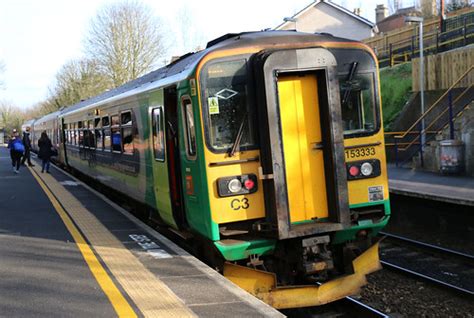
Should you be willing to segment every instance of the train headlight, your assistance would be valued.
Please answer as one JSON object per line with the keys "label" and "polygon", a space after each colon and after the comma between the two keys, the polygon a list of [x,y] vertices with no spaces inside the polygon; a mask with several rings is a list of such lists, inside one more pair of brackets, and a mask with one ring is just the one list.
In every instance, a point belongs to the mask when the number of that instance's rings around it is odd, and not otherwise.
{"label": "train headlight", "polygon": [[233,193],[237,193],[241,191],[242,189],[242,184],[240,180],[237,179],[233,179],[229,181],[228,186],[229,191]]}
{"label": "train headlight", "polygon": [[367,159],[360,161],[352,161],[347,163],[346,166],[347,176],[347,180],[355,180],[367,178],[372,178],[377,177],[381,175],[381,165],[379,159]]}
{"label": "train headlight", "polygon": [[368,162],[366,162],[362,164],[361,167],[360,172],[361,170],[362,175],[366,176],[370,176],[372,174],[373,170],[373,165]]}
{"label": "train headlight", "polygon": [[256,192],[258,188],[258,180],[256,174],[246,174],[244,175],[233,176],[223,177],[217,179],[217,188],[219,197],[225,197],[246,194],[250,194]]}

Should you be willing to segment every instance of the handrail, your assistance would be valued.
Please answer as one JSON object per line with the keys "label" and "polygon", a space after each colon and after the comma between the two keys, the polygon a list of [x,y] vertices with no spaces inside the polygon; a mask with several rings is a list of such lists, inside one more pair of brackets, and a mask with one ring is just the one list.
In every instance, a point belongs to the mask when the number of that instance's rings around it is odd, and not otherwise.
{"label": "handrail", "polygon": [[[403,148],[399,148],[398,150],[401,151],[405,151],[413,145],[420,137],[419,135],[408,143],[402,143],[400,144],[407,145]],[[426,129],[430,128],[442,115],[444,115],[447,110],[446,108],[442,113],[437,116],[429,125]],[[471,88],[469,87],[468,86],[453,102],[454,105],[461,97],[463,95]],[[398,136],[394,136],[394,138],[401,139],[396,137]],[[436,133],[440,132],[438,131],[434,132]],[[423,132],[427,133],[425,130]],[[417,133],[419,134],[419,131]]]}
{"label": "handrail", "polygon": [[[431,122],[426,129],[428,129],[442,116],[448,111],[448,108],[445,108],[435,119],[431,121]],[[469,91],[470,87],[471,86],[469,86],[452,102],[453,105],[457,103],[457,102],[465,93]]]}
{"label": "handrail", "polygon": [[[384,132],[384,135],[395,135],[403,133],[404,132]],[[434,134],[438,132],[436,131],[425,131],[425,133],[430,134]],[[417,131],[413,131],[408,134],[418,134],[421,132]]]}
{"label": "handrail", "polygon": [[405,137],[409,132],[413,130],[413,128],[417,126],[426,116],[437,104],[441,102],[441,101],[457,84],[463,80],[466,75],[470,73],[474,68],[474,65],[472,65],[456,82],[452,84],[448,90],[431,106],[422,114],[421,115],[416,122],[406,130],[404,134],[398,136],[394,136],[394,138],[401,139]]}

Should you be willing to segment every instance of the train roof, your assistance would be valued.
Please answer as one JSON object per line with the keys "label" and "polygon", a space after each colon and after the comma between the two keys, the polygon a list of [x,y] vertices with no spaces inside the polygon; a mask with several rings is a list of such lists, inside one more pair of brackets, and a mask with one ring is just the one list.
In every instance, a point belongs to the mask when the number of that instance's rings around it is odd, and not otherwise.
{"label": "train roof", "polygon": [[34,121],[34,125],[37,125],[48,121],[53,120],[62,112],[60,111],[56,111],[52,113],[50,113]]}
{"label": "train roof", "polygon": [[335,37],[326,33],[315,34],[296,32],[295,31],[269,30],[270,31],[251,32],[247,32],[231,34],[227,34],[209,42],[205,50],[194,53],[188,53],[176,61],[116,88],[105,92],[101,94],[68,107],[60,112],[64,115],[74,113],[81,110],[100,106],[100,105],[160,87],[163,87],[168,85],[185,79],[190,76],[201,59],[210,52],[220,50],[253,46],[261,46],[270,47],[283,44],[281,43],[293,44],[309,42],[311,43],[320,42],[354,42],[356,41]]}

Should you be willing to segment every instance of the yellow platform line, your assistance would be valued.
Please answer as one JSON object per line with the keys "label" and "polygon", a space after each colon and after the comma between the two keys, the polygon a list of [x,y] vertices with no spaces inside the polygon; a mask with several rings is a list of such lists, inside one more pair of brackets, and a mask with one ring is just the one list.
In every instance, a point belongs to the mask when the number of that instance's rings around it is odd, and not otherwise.
{"label": "yellow platform line", "polygon": [[98,256],[100,257],[115,279],[119,282],[123,289],[134,302],[145,317],[194,317],[195,315],[163,282],[146,268],[110,231],[69,192],[55,179],[51,175],[45,174],[40,176],[61,203],[61,204],[90,243]]}
{"label": "yellow platform line", "polygon": [[110,301],[118,316],[123,317],[137,317],[133,309],[121,293],[107,273],[81,234],[57,200],[45,184],[33,169],[29,168],[33,175],[51,202],[68,230],[72,236],[77,246],[93,275],[100,286]]}

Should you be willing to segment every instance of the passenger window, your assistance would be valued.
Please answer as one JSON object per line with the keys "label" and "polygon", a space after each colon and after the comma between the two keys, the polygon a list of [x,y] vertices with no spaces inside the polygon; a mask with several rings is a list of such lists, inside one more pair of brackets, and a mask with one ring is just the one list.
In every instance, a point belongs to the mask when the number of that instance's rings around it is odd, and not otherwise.
{"label": "passenger window", "polygon": [[104,127],[108,127],[110,125],[110,121],[108,116],[104,116],[106,117],[102,117],[102,126]]}
{"label": "passenger window", "polygon": [[104,150],[106,151],[110,151],[111,149],[111,133],[110,128],[106,128],[103,130],[104,136]]}
{"label": "passenger window", "polygon": [[103,141],[102,130],[98,129],[95,130],[96,140],[96,148],[99,150],[103,150]]}
{"label": "passenger window", "polygon": [[85,129],[84,128],[83,135],[84,147],[87,148],[89,148],[90,144],[89,130]]}
{"label": "passenger window", "polygon": [[165,143],[164,126],[163,121],[164,123],[163,109],[160,107],[153,109],[152,116],[153,138],[154,151],[155,155],[155,160],[165,162]]}
{"label": "passenger window", "polygon": [[183,110],[185,126],[186,145],[187,151],[187,157],[190,159],[195,159],[196,153],[196,137],[194,121],[192,103],[190,99],[186,97],[186,98],[182,99]]}
{"label": "passenger window", "polygon": [[121,139],[121,133],[119,123],[120,123],[119,119],[119,115],[112,115],[111,118],[111,132],[112,146],[112,150],[115,152],[121,152],[122,148]]}
{"label": "passenger window", "polygon": [[81,130],[79,130],[79,133],[78,144],[80,147],[84,147],[84,132],[81,128]]}
{"label": "passenger window", "polygon": [[129,111],[125,112],[122,112],[121,115],[121,124],[124,125],[131,125],[132,123],[132,119],[131,112]]}
{"label": "passenger window", "polygon": [[119,115],[112,115],[111,118],[111,126],[115,126],[120,124],[119,117]]}
{"label": "passenger window", "polygon": [[132,123],[132,116],[130,111],[126,111],[128,112],[122,112],[120,116],[121,116],[121,120],[122,146],[122,152],[125,154],[133,154],[134,150],[134,146],[133,139],[134,139]]}
{"label": "passenger window", "polygon": [[128,154],[133,154],[134,150],[133,139],[133,130],[131,126],[130,127],[126,127],[122,128],[122,140],[123,150],[122,148],[123,153]]}
{"label": "passenger window", "polygon": [[99,129],[101,126],[101,119],[102,118],[98,117],[94,119],[94,142],[96,149],[101,150],[102,150],[103,145],[102,136],[101,130]]}

